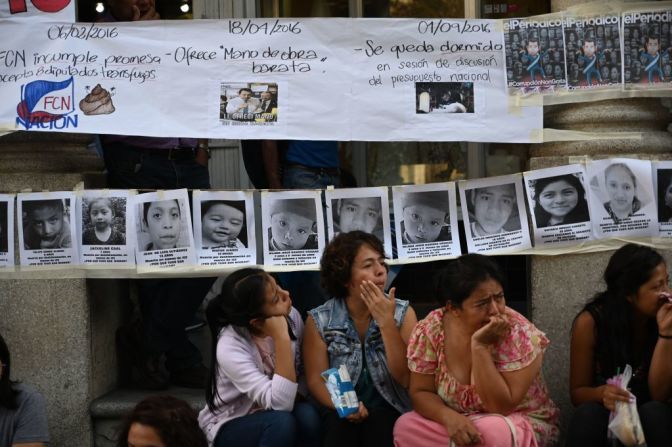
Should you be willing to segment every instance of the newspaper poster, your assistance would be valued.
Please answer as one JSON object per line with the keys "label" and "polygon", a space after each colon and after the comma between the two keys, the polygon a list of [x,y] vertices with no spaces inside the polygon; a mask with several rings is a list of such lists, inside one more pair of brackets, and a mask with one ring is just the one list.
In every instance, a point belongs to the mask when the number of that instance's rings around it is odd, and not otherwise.
{"label": "newspaper poster", "polygon": [[657,208],[653,189],[651,161],[621,158],[612,159],[594,160],[588,164],[589,192],[590,196],[589,203],[594,234],[596,238],[636,236],[658,236],[658,225]]}
{"label": "newspaper poster", "polygon": [[44,193],[21,193],[17,195],[17,216],[20,223],[18,230],[19,238],[20,264],[24,266],[52,268],[57,268],[78,263],[77,248],[76,227],[73,223],[76,195],[72,192],[46,192]]}
{"label": "newspaper poster", "polygon": [[658,218],[660,237],[667,238],[672,238],[672,161],[659,161],[653,163],[655,188],[657,192],[657,202]]}
{"label": "newspaper poster", "polygon": [[321,199],[321,190],[305,191],[262,192],[261,201],[264,264],[268,266],[302,266],[315,267],[319,265],[320,257],[325,245],[324,220]]}
{"label": "newspaper poster", "polygon": [[572,90],[611,87],[621,88],[622,65],[621,60],[620,31],[620,14],[607,15],[567,17],[564,31],[565,51],[568,88]]}
{"label": "newspaper poster", "polygon": [[14,251],[14,204],[15,198],[13,194],[0,194],[0,271],[13,269],[15,264]]}
{"label": "newspaper poster", "polygon": [[[220,124],[225,125],[273,125],[278,122],[278,83],[250,82],[222,82],[220,88]],[[286,96],[283,91],[283,98]]]}
{"label": "newspaper poster", "polygon": [[0,20],[10,19],[18,21],[27,26],[37,21],[50,22],[69,22],[71,23],[76,21],[76,0],[9,0],[0,2]]}
{"label": "newspaper poster", "polygon": [[574,244],[592,239],[592,229],[587,196],[584,184],[586,177],[584,166],[578,164],[537,170],[524,173],[524,182],[527,194],[533,226],[534,242],[535,247],[547,247],[570,244]]}
{"label": "newspaper poster", "polygon": [[563,20],[557,16],[539,16],[532,18],[520,18],[504,20],[504,38],[506,65],[507,84],[510,93],[540,93],[553,91],[555,87],[566,88],[566,80],[565,59],[563,37]]}
{"label": "newspaper poster", "polygon": [[140,194],[131,197],[134,204],[137,240],[136,251],[136,258],[139,270],[158,270],[174,267],[189,266],[195,264],[195,253],[188,196],[186,189],[179,189]]}
{"label": "newspaper poster", "polygon": [[444,259],[456,257],[461,254],[457,223],[457,214],[455,184],[451,182],[419,185],[394,186],[392,190],[395,222],[395,232],[397,248],[397,256],[399,260],[418,259]]}
{"label": "newspaper poster", "polygon": [[326,189],[325,193],[328,241],[330,241],[339,234],[354,231],[361,231],[375,235],[383,244],[387,256],[392,256],[392,249],[388,192],[388,187],[369,187],[362,188]]}
{"label": "newspaper poster", "polygon": [[233,266],[256,265],[256,241],[253,191],[204,191],[196,190],[193,194],[193,218],[194,236],[199,265],[208,266]]}
{"label": "newspaper poster", "polygon": [[459,182],[460,197],[466,238],[469,253],[493,254],[510,252],[530,248],[531,244],[525,207],[523,190],[521,182],[522,174],[494,177],[464,181]]}
{"label": "newspaper poster", "polygon": [[77,234],[80,235],[79,245],[80,262],[84,265],[100,265],[110,268],[135,266],[135,236],[133,220],[134,212],[129,212],[129,190],[86,190],[79,193],[77,211]]}
{"label": "newspaper poster", "polygon": [[623,76],[625,89],[660,88],[670,88],[672,84],[672,65],[670,59],[672,50],[670,28],[672,21],[672,10],[642,10],[623,13],[623,36],[624,68]]}

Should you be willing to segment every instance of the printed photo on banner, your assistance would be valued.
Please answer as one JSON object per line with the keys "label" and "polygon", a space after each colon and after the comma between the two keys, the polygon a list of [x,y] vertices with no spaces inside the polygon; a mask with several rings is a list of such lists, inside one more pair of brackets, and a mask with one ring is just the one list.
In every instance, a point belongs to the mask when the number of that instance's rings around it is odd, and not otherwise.
{"label": "printed photo on banner", "polygon": [[672,81],[672,65],[671,61],[672,49],[671,32],[672,10],[661,10],[651,11],[642,10],[623,13],[623,21],[624,83],[626,89],[649,88],[669,88]]}
{"label": "printed photo on banner", "polygon": [[672,238],[672,161],[660,161],[653,164],[654,170],[654,178],[657,194],[657,203],[660,237],[668,238]]}
{"label": "printed photo on banner", "polygon": [[194,264],[195,254],[188,195],[186,189],[180,189],[140,194],[133,196],[137,237],[136,256],[138,266],[150,269],[161,269]]}
{"label": "printed photo on banner", "polygon": [[367,188],[329,189],[324,191],[327,209],[327,220],[328,240],[332,239],[339,234],[357,230],[375,235],[383,244],[388,257],[392,255],[392,249],[388,195],[387,187],[371,187]]}
{"label": "printed photo on banner", "polygon": [[421,83],[415,83],[416,107],[416,114],[437,113],[475,113],[474,88],[474,84],[470,82],[441,82]]}
{"label": "printed photo on banner", "polygon": [[17,214],[20,223],[19,230],[20,261],[22,266],[56,267],[73,264],[78,260],[77,249],[76,227],[73,223],[75,199],[75,194],[71,192],[48,192],[46,193],[23,193],[17,195]]}
{"label": "printed photo on banner", "polygon": [[535,18],[523,19],[510,19],[504,21],[504,34],[507,80],[507,85],[511,91],[519,91],[524,93],[552,91],[555,86],[564,88],[566,84],[565,59],[562,30],[562,20],[558,17],[548,18],[543,15]]}
{"label": "printed photo on banner", "polygon": [[14,195],[8,194],[0,194],[0,272],[4,269],[14,269],[14,258]]}
{"label": "printed photo on banner", "polygon": [[567,17],[567,25],[564,29],[566,56],[566,64],[568,76],[568,85],[570,89],[585,89],[607,87],[611,86],[620,88],[622,71],[620,39],[620,16],[616,15],[607,16],[573,17]]}
{"label": "printed photo on banner", "polygon": [[127,266],[135,263],[134,255],[135,251],[135,235],[133,223],[134,212],[129,212],[129,190],[86,190],[79,196],[78,217],[77,221],[78,227],[77,234],[81,235],[80,260],[82,264]]}
{"label": "printed photo on banner", "polygon": [[198,257],[199,264],[206,266],[218,266],[249,265],[256,264],[256,240],[253,195],[251,191],[204,191],[196,190],[193,194],[193,215],[194,236]]}
{"label": "printed photo on banner", "polygon": [[306,191],[262,192],[261,200],[264,264],[276,266],[317,266],[324,247],[325,236],[324,231],[324,220],[321,203],[321,190]]}
{"label": "printed photo on banner", "polygon": [[589,203],[594,233],[597,238],[634,236],[658,236],[658,226],[657,207],[653,191],[652,166],[650,161],[620,158],[613,159],[595,160],[588,164],[589,190],[590,198]]}
{"label": "printed photo on banner", "polygon": [[397,254],[399,259],[438,258],[447,258],[459,256],[461,254],[457,226],[456,199],[455,184],[451,182],[419,185],[394,186],[392,190],[396,232]]}
{"label": "printed photo on banner", "polygon": [[240,124],[260,125],[278,122],[278,84],[274,83],[244,82],[222,82],[220,86],[220,122],[225,125]]}
{"label": "printed photo on banner", "polygon": [[531,247],[522,186],[521,182],[522,174],[511,175],[472,180],[459,182],[463,218],[467,243],[469,252],[482,253],[494,253],[521,250]]}
{"label": "printed photo on banner", "polygon": [[535,247],[549,247],[556,245],[592,240],[592,233],[588,202],[584,180],[586,176],[584,167],[578,164],[531,171],[524,173],[524,181],[532,218]]}

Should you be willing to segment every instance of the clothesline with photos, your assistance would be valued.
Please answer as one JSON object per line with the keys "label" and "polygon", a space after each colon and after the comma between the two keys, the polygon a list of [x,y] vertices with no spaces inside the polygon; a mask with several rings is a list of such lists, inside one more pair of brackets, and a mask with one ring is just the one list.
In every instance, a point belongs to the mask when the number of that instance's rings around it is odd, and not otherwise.
{"label": "clothesline with photos", "polygon": [[201,138],[408,141],[540,142],[556,137],[544,132],[542,106],[519,98],[565,95],[581,102],[596,92],[629,95],[668,94],[672,87],[672,5],[663,2],[631,3],[599,2],[549,15],[505,20],[453,19],[365,19],[343,18],[154,21],[85,24],[48,21],[47,13],[22,18],[19,14],[0,17],[0,98],[0,132],[18,130]]}
{"label": "clothesline with photos", "polygon": [[[0,194],[0,271],[4,275],[36,274],[42,277],[63,277],[63,269],[76,276],[105,277],[128,277],[148,275],[210,275],[244,266],[261,265],[272,271],[317,269],[327,241],[341,233],[358,230],[373,234],[381,240],[392,263],[404,264],[460,257],[465,248],[468,253],[549,255],[608,250],[628,241],[672,247],[672,161],[654,161],[626,158],[611,158],[488,178],[429,184],[318,190],[267,191],[228,191],[194,190],[190,200],[186,189],[139,193],[127,190],[90,190],[8,194]],[[467,247],[461,247],[458,226],[458,192]],[[19,267],[15,267],[14,220],[18,235]],[[255,192],[259,193],[259,207],[255,207]],[[389,210],[389,189],[393,210]]]}

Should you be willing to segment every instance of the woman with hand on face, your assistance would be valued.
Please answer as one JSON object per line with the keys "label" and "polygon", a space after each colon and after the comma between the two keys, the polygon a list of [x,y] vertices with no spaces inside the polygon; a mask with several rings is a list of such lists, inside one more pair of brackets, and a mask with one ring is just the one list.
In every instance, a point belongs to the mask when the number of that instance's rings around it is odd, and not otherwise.
{"label": "woman with hand on face", "polygon": [[[407,301],[395,299],[394,288],[386,296],[384,289],[387,279],[387,268],[382,243],[373,235],[359,231],[339,234],[327,245],[321,260],[322,284],[334,298],[309,312],[304,343],[304,355],[308,385],[311,394],[323,407],[323,421],[325,428],[324,447],[392,446],[392,428],[400,414],[410,409],[410,401],[406,390],[409,376],[405,358],[406,344],[416,321],[415,313]],[[330,368],[338,368],[342,365],[346,366],[360,402],[358,412],[340,420],[320,373]]]}
{"label": "woman with hand on face", "polygon": [[503,277],[497,265],[484,255],[470,254],[461,257],[447,265],[439,274],[436,285],[437,296],[443,305],[418,323],[410,339],[407,356],[411,374],[409,390],[414,410],[398,419],[394,429],[395,446],[427,447],[441,445],[517,446],[524,447],[553,445],[558,439],[558,409],[550,399],[541,372],[543,354],[549,342],[543,333],[521,315],[506,306],[503,289]]}
{"label": "woman with hand on face", "polygon": [[536,223],[538,228],[589,221],[589,214],[583,186],[579,178],[571,174],[538,179],[535,183],[534,211]]}
{"label": "woman with hand on face", "polygon": [[[672,304],[668,300],[669,287],[667,265],[659,253],[647,247],[629,244],[616,251],[610,259],[604,274],[607,290],[597,294],[584,308],[575,319],[572,330],[570,358],[570,391],[573,404],[577,406],[570,424],[567,445],[605,446],[607,442],[607,425],[616,401],[628,401],[635,395],[647,445],[651,447],[672,445],[672,407],[669,403],[672,396]],[[606,383],[606,380],[623,371],[628,363],[634,372],[627,391]]]}
{"label": "woman with hand on face", "polygon": [[206,391],[206,407],[199,413],[199,422],[208,439],[209,445],[217,447],[230,446],[245,447],[268,446],[277,447],[320,446],[320,426],[318,413],[311,404],[298,400],[299,393],[305,394],[305,386],[300,386],[301,371],[300,344],[303,332],[303,323],[297,310],[293,308],[289,293],[278,285],[273,277],[259,269],[246,268],[230,274],[223,283],[222,292],[209,303],[206,314],[213,340],[212,365]]}

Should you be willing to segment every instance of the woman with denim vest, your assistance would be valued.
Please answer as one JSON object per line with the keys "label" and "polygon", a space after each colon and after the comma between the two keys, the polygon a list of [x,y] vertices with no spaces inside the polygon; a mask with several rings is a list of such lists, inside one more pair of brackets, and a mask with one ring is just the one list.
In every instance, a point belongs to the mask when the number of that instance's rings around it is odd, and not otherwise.
{"label": "woman with denim vest", "polygon": [[[407,301],[395,299],[393,287],[387,297],[383,292],[387,279],[387,266],[385,262],[384,249],[379,239],[368,233],[355,231],[337,235],[326,248],[321,260],[322,284],[333,297],[324,304],[309,312],[304,340],[304,358],[309,392],[323,407],[324,446],[353,447],[368,445],[393,446],[392,431],[396,418],[410,409],[410,400],[407,393],[409,374],[405,356],[407,343],[417,319],[415,313]],[[360,402],[358,411],[343,419],[339,418],[320,374],[325,370],[346,365]]]}

